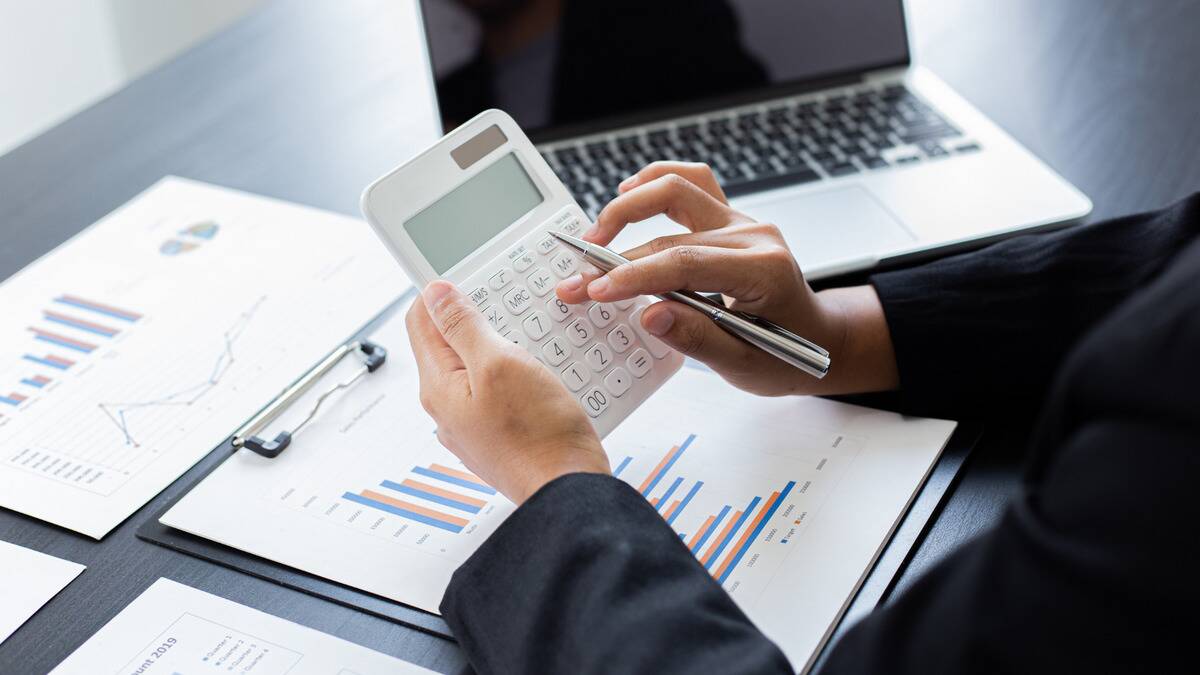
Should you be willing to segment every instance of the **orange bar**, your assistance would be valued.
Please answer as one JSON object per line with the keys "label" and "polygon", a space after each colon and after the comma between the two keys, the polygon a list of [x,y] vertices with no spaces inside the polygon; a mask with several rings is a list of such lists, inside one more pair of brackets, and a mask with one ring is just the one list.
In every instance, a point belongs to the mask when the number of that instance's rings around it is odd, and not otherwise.
{"label": "orange bar", "polygon": [[404,509],[448,523],[464,527],[469,524],[469,520],[444,513],[387,496],[371,490],[362,490],[361,496]]}
{"label": "orange bar", "polygon": [[672,447],[670,451],[666,454],[660,462],[645,480],[638,489],[638,491],[644,493],[657,476],[659,475],[669,461],[679,450],[679,446],[677,445]]}
{"label": "orange bar", "polygon": [[691,540],[691,541],[686,544],[689,550],[695,547],[696,544],[712,524],[715,519],[715,515],[710,515],[699,528]]}
{"label": "orange bar", "polygon": [[443,497],[482,508],[487,505],[486,501],[447,490],[410,479],[404,479],[401,484],[410,487],[431,493]]}
{"label": "orange bar", "polygon": [[675,500],[663,515],[664,520],[669,520],[673,514],[675,510],[680,506],[681,500]]}
{"label": "orange bar", "polygon": [[762,506],[758,514],[744,531],[742,535],[736,543],[728,552],[724,561],[713,574],[713,578],[721,578],[731,563],[738,551],[740,551],[752,533],[770,510],[774,504],[780,497],[780,492],[776,491],[771,496]]}
{"label": "orange bar", "polygon": [[650,504],[655,507],[657,507],[659,499],[657,498],[651,498],[650,500]]}
{"label": "orange bar", "polygon": [[716,551],[719,547],[720,542],[726,537],[742,515],[742,511],[738,510],[733,515],[712,543],[702,562],[703,565],[707,566],[715,555]]}
{"label": "orange bar", "polygon": [[429,469],[442,473],[460,478],[477,484],[484,487],[490,487],[475,475],[468,472],[454,469],[438,464],[431,464]]}

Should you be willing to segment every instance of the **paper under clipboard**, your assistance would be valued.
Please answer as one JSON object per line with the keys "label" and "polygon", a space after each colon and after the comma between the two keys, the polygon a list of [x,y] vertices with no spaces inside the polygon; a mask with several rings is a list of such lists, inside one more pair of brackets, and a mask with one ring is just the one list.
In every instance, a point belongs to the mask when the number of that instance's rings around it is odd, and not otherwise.
{"label": "paper under clipboard", "polygon": [[[641,491],[757,625],[780,644],[797,667],[810,663],[834,628],[936,462],[956,425],[951,422],[911,418],[821,399],[762,399],[734,391],[709,372],[687,367],[605,441],[615,473]],[[434,614],[451,573],[512,513],[513,505],[473,475],[436,441],[433,421],[420,409],[416,374],[402,317],[397,312],[364,337],[392,349],[387,365],[332,395],[286,451],[272,460],[245,450],[230,457],[162,515],[161,524],[280,565],[333,583],[337,590],[357,589],[377,603],[381,597]],[[276,421],[285,428],[308,415],[309,402],[325,388],[311,387]],[[428,614],[398,616],[376,611],[432,632],[444,632],[440,619]],[[338,383],[360,366],[348,359],[326,374]]]}

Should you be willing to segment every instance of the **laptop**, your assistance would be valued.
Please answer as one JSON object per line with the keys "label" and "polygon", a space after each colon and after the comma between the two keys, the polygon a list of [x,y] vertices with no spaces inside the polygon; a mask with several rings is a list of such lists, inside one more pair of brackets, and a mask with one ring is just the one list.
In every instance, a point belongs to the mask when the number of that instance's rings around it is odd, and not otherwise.
{"label": "laptop", "polygon": [[[1019,232],[1073,223],[1090,212],[1092,202],[927,70],[912,64],[902,0],[422,0],[421,7],[441,122],[449,130],[489,107],[502,108],[514,117],[592,218],[615,195],[617,183],[649,162],[664,159],[703,162],[711,165],[733,206],[760,221],[778,224],[809,280],[896,264],[982,244]],[[627,228],[613,245],[619,250],[683,228],[660,216]]]}

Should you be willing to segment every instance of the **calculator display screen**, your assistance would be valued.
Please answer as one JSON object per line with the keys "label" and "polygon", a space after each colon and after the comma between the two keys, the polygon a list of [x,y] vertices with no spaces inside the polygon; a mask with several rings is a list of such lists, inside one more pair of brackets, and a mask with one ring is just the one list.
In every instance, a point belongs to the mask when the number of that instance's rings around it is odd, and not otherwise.
{"label": "calculator display screen", "polygon": [[543,202],[543,196],[515,155],[510,153],[492,164],[408,220],[404,225],[406,232],[436,272],[442,274]]}

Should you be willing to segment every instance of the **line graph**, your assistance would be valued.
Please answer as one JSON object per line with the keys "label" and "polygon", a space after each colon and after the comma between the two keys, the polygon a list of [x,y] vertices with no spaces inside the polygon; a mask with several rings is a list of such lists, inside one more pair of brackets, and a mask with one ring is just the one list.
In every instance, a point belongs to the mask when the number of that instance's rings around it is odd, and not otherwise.
{"label": "line graph", "polygon": [[213,389],[217,387],[236,361],[234,348],[239,338],[251,322],[266,298],[262,296],[243,312],[223,334],[222,339],[223,343],[221,352],[216,359],[207,378],[195,384],[149,400],[114,402],[100,402],[96,405],[116,427],[123,437],[126,446],[141,447],[130,427],[130,416],[137,411],[158,407],[179,406],[184,407],[194,405]]}

